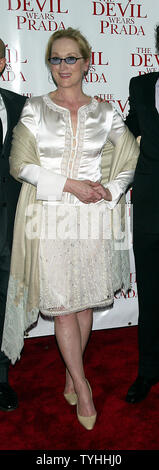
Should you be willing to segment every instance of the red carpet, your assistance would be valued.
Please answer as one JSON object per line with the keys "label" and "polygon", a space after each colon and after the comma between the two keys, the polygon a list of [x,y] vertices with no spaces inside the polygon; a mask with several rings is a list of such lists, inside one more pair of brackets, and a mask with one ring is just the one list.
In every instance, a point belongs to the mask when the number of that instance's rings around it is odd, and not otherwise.
{"label": "red carpet", "polygon": [[125,450],[159,450],[159,434],[158,430],[159,414],[158,398],[159,394],[159,384],[153,387],[147,399],[138,405],[129,405],[124,400],[127,389],[136,376],[138,359],[137,348],[137,327],[108,330],[93,331],[85,357],[85,367],[86,375],[92,386],[95,405],[98,412],[98,418],[94,429],[88,433],[76,420],[76,407],[70,407],[63,398],[63,393],[65,374],[65,369],[57,348],[56,341],[54,336],[26,339],[22,358],[10,371],[10,383],[17,392],[19,399],[19,408],[13,412],[7,413],[0,411],[0,450],[62,450],[104,450],[108,449],[120,451]]}

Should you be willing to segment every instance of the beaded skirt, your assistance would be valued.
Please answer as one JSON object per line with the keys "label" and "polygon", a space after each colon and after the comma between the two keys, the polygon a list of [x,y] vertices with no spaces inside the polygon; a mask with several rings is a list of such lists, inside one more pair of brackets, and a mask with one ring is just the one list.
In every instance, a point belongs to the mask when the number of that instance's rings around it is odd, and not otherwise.
{"label": "beaded skirt", "polygon": [[[71,220],[71,226],[64,224],[63,207],[61,206],[57,217],[57,207],[53,206],[49,208],[49,216],[47,204],[43,206],[42,227],[42,234],[40,242],[39,266],[40,270],[40,312],[45,315],[51,316],[68,314],[74,312],[78,312],[88,308],[103,307],[110,305],[113,301],[114,295],[112,276],[112,257],[111,238],[105,235],[103,221],[105,217],[105,203],[96,205],[95,212],[91,218],[91,232],[86,230],[86,226],[90,228],[90,220],[88,221],[88,212],[85,206],[81,216],[81,207],[77,206],[71,206],[67,207],[67,222]],[[52,232],[49,227],[55,227],[56,224],[56,234]],[[80,230],[80,225],[82,219],[82,230]],[[101,209],[103,204],[104,210]]]}

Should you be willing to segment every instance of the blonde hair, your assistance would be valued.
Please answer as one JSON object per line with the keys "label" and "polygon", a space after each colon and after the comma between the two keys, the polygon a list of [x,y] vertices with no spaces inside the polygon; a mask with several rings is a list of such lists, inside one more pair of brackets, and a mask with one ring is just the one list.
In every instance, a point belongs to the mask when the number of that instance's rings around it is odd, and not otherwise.
{"label": "blonde hair", "polygon": [[5,58],[5,45],[3,41],[2,40],[1,38],[0,41],[0,59]]}
{"label": "blonde hair", "polygon": [[87,40],[81,33],[78,29],[74,29],[70,27],[64,30],[59,30],[52,34],[48,42],[46,50],[45,59],[46,64],[49,65],[49,60],[48,60],[51,56],[51,52],[53,44],[57,39],[66,38],[72,39],[73,40],[77,42],[80,52],[84,60],[91,59],[91,48]]}

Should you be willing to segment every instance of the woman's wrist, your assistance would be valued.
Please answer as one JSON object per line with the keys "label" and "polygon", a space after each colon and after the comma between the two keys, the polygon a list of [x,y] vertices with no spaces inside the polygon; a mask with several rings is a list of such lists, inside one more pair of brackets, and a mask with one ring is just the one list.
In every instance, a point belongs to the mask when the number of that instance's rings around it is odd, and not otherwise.
{"label": "woman's wrist", "polygon": [[63,192],[67,192],[72,193],[74,188],[75,188],[76,180],[69,178],[67,178],[67,179],[64,186],[63,191]]}

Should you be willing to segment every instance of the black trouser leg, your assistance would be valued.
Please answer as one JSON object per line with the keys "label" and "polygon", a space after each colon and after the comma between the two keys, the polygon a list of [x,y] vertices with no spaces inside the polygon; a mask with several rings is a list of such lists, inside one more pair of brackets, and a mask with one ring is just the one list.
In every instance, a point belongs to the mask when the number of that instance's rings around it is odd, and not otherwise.
{"label": "black trouser leg", "polygon": [[[8,247],[6,247],[3,251],[3,255],[0,255],[0,347],[1,347],[3,331],[6,303],[7,291],[9,275],[10,265],[10,252]],[[10,362],[9,360],[1,350],[0,353],[0,382],[8,382],[8,371]]]}
{"label": "black trouser leg", "polygon": [[138,329],[139,347],[139,374],[148,378],[151,378],[155,376],[159,376],[159,234],[144,234],[138,230],[134,230],[134,250],[136,269],[139,308],[139,325]]}

